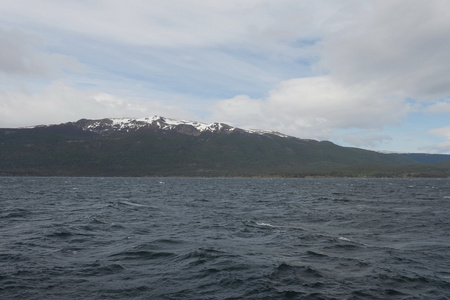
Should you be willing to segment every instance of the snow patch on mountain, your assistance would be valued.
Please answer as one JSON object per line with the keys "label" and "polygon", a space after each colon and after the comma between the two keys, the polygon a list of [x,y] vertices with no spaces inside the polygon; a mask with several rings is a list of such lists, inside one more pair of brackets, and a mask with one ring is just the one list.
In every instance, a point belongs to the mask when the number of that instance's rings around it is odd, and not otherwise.
{"label": "snow patch on mountain", "polygon": [[75,124],[84,130],[99,133],[103,133],[111,131],[117,131],[128,132],[137,130],[141,128],[156,128],[162,130],[171,130],[190,135],[200,135],[201,133],[208,132],[216,133],[220,132],[225,133],[230,133],[234,131],[239,131],[251,134],[268,135],[273,135],[286,138],[289,138],[290,136],[274,131],[267,131],[252,129],[243,129],[231,126],[224,123],[210,123],[210,124],[194,121],[178,120],[155,115],[155,116],[147,118],[110,118],[98,120],[89,120],[83,119],[76,122]]}

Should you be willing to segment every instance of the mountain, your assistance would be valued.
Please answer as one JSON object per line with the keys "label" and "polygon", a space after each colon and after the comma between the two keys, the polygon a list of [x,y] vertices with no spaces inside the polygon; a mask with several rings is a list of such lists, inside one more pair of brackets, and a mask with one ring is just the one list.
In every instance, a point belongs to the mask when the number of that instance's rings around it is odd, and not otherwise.
{"label": "mountain", "polygon": [[204,133],[218,133],[227,134],[235,132],[264,135],[273,135],[283,137],[287,137],[289,136],[273,131],[251,130],[245,130],[222,123],[214,123],[208,124],[197,122],[171,119],[159,116],[152,116],[154,117],[137,119],[129,118],[110,118],[98,120],[92,120],[82,119],[74,123],[67,123],[64,125],[71,125],[76,127],[85,131],[106,135],[121,133],[126,133],[138,131],[144,129],[158,130],[162,131],[175,132],[187,135],[198,136]]}
{"label": "mountain", "polygon": [[0,175],[96,176],[305,176],[310,175],[353,176],[358,169],[359,175],[368,173],[367,168],[378,171],[382,168],[397,168],[393,171],[396,175],[397,169],[415,163],[410,158],[360,149],[339,146],[330,142],[302,139],[271,131],[247,130],[220,123],[207,124],[198,122],[183,121],[155,116],[150,118],[134,119],[129,118],[92,120],[84,119],[63,124],[14,129],[0,129]]}
{"label": "mountain", "polygon": [[450,161],[450,155],[448,154],[438,154],[418,153],[398,153],[398,155],[406,157],[411,159],[419,163],[434,163],[439,162]]}

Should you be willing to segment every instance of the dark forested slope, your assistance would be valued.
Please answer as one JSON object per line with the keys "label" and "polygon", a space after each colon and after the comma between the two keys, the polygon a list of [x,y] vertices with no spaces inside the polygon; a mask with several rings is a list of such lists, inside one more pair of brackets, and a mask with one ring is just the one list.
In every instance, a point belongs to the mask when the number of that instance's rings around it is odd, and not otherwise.
{"label": "dark forested slope", "polygon": [[0,174],[5,175],[97,176],[258,176],[317,173],[327,174],[328,170],[351,168],[358,166],[399,167],[411,165],[414,161],[409,158],[391,154],[386,154],[355,148],[342,147],[327,141],[306,140],[287,136],[278,133],[239,129],[221,123],[205,124],[194,122],[176,121],[160,117],[146,120],[126,119],[81,120],[73,123],[20,129],[0,129]]}

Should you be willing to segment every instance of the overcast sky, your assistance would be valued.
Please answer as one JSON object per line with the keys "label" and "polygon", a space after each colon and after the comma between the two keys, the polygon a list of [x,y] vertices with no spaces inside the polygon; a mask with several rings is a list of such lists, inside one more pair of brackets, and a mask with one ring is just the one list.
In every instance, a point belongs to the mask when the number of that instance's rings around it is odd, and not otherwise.
{"label": "overcast sky", "polygon": [[450,153],[450,1],[446,0],[319,0],[163,0],[15,0],[0,2],[0,127],[16,127],[67,122],[85,118],[162,116],[179,119],[207,122],[223,122],[243,128],[273,130],[298,137],[332,141],[338,144],[376,150],[411,152]]}

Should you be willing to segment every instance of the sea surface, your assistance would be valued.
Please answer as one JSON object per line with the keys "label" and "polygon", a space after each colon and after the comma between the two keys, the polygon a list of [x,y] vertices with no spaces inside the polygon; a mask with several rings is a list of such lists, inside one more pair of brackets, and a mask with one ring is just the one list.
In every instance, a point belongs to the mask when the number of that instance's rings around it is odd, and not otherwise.
{"label": "sea surface", "polygon": [[0,177],[0,299],[450,299],[450,179],[285,179],[201,178],[54,178]]}

